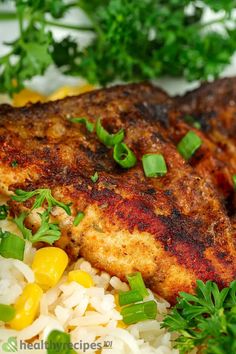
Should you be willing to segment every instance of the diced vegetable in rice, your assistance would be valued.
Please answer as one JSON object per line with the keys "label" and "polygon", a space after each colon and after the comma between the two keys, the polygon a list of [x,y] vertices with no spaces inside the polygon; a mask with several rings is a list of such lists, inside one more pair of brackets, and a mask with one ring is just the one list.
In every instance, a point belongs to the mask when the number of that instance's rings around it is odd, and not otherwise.
{"label": "diced vegetable in rice", "polygon": [[[111,348],[103,348],[99,351],[88,349],[87,353],[118,354],[177,354],[179,350],[173,349],[170,333],[160,327],[160,322],[167,311],[169,304],[163,300],[158,298],[148,289],[149,294],[143,301],[155,300],[157,304],[158,315],[156,320],[147,320],[133,325],[127,326],[123,323],[119,308],[116,303],[115,295],[120,291],[129,291],[128,285],[117,278],[93,268],[90,263],[81,258],[67,268],[57,285],[43,293],[40,303],[40,308],[38,316],[31,325],[19,331],[11,329],[0,321],[0,347],[9,337],[16,336],[18,340],[26,341],[34,339],[34,344],[42,340],[46,341],[50,332],[55,329],[61,331],[70,333],[72,343],[99,343],[113,343]],[[35,250],[27,241],[25,252],[24,262],[0,257],[0,303],[9,305],[14,303],[21,294],[27,283],[33,283],[35,279],[31,266]],[[93,278],[94,286],[87,288],[74,281],[68,282],[67,274],[73,270],[81,270],[89,274]],[[47,353],[46,349],[35,351],[39,353]],[[27,353],[18,347],[18,352]]]}

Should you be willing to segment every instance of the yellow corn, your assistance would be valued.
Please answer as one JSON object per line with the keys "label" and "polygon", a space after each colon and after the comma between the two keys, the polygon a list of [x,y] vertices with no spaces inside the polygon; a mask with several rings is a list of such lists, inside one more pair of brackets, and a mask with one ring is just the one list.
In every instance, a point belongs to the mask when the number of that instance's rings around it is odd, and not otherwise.
{"label": "yellow corn", "polygon": [[13,95],[13,105],[17,107],[20,107],[25,105],[30,102],[32,103],[41,102],[45,101],[46,98],[42,95],[39,93],[32,91],[28,89],[24,89],[21,91]]}
{"label": "yellow corn", "polygon": [[11,328],[16,330],[20,330],[28,326],[33,322],[37,315],[39,307],[41,296],[42,298],[43,293],[42,289],[36,284],[32,283],[26,285],[22,293],[16,302],[14,306],[16,311],[16,314],[13,320],[9,322],[9,324]]}
{"label": "yellow corn", "polygon": [[49,96],[48,96],[47,100],[52,101],[56,100],[61,99],[67,96],[71,96],[76,95],[93,90],[94,88],[94,87],[88,84],[80,86],[64,86],[60,88],[54,92]]}
{"label": "yellow corn", "polygon": [[34,272],[36,281],[41,287],[45,290],[56,285],[60,279],[62,275],[68,264],[68,257],[66,253],[62,249],[55,247],[45,247],[37,250],[32,264],[32,268]]}
{"label": "yellow corn", "polygon": [[86,288],[92,287],[94,284],[92,277],[86,272],[81,270],[73,270],[68,273],[68,278],[69,282],[74,281],[78,283]]}

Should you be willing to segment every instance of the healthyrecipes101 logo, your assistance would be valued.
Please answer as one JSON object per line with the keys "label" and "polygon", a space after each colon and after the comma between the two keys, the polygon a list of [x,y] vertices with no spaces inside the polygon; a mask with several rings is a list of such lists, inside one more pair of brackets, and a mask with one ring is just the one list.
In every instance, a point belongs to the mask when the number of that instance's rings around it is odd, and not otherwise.
{"label": "healthyrecipes101 logo", "polygon": [[55,343],[44,341],[43,340],[32,343],[28,343],[21,340],[18,343],[16,337],[8,337],[8,340],[2,344],[2,348],[3,352],[19,352],[27,350],[45,350],[50,349],[55,351],[59,353],[63,351],[68,350],[68,352],[72,352],[72,350],[78,350],[84,352],[91,350],[112,349],[112,341],[108,341],[98,342],[99,341],[89,343],[81,341],[74,343],[58,343],[60,342]]}

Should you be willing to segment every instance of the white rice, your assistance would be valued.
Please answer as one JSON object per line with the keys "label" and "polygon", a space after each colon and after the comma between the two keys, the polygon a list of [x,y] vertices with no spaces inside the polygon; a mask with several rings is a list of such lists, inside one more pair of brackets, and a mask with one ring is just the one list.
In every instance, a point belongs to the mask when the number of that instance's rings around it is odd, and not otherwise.
{"label": "white rice", "polygon": [[[171,335],[164,329],[160,329],[160,323],[169,306],[167,302],[158,298],[149,290],[149,295],[144,301],[156,300],[158,309],[158,315],[156,320],[145,321],[125,328],[119,328],[119,322],[122,318],[115,302],[114,294],[121,290],[125,291],[129,290],[128,285],[117,278],[93,268],[90,263],[81,258],[77,262],[69,266],[58,284],[53,288],[45,292],[41,300],[39,314],[36,320],[28,327],[20,331],[11,330],[0,321],[0,345],[10,337],[16,336],[18,341],[25,341],[34,338],[34,343],[39,345],[41,340],[46,340],[48,335],[52,330],[56,329],[70,333],[72,343],[96,343],[93,345],[112,343],[110,348],[102,348],[100,352],[92,349],[82,350],[76,350],[77,353],[128,354],[177,354],[179,350],[173,349]],[[0,257],[0,303],[13,304],[19,296],[27,283],[34,282],[34,275],[30,267],[35,250],[28,242],[23,262]],[[85,288],[75,282],[67,283],[67,272],[74,269],[82,269],[91,275],[95,285],[90,288]],[[18,344],[18,353],[31,353],[46,354],[46,349],[29,350],[25,349],[20,349]]]}

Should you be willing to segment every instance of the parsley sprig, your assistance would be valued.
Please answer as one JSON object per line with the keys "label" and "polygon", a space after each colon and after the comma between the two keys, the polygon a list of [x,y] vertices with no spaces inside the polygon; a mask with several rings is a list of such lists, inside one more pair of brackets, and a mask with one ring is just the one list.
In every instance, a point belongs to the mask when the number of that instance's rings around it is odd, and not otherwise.
{"label": "parsley sprig", "polygon": [[[154,78],[165,75],[174,76],[185,76],[188,80],[203,79],[217,77],[225,66],[229,63],[236,47],[236,36],[235,21],[232,16],[235,5],[235,0],[204,0],[200,2],[196,0],[145,0],[141,1],[131,0],[82,0],[78,1],[56,0],[43,0],[39,1],[25,0],[14,0],[16,13],[0,12],[0,20],[14,18],[18,19],[20,36],[14,41],[8,44],[9,52],[0,58],[0,91],[11,93],[18,91],[24,86],[25,81],[37,75],[42,75],[50,64],[54,64],[65,74],[82,76],[92,83],[105,84],[115,80],[131,81]],[[69,35],[57,42],[51,31],[52,26],[88,32],[92,39],[84,49],[77,38]],[[82,10],[91,22],[87,25],[75,23],[71,24],[65,23],[64,17],[68,10],[78,8]],[[206,23],[202,22],[204,14],[203,4],[220,14],[217,19]],[[222,31],[216,32],[211,24],[219,24],[223,27]],[[191,11],[186,10],[191,6]]]}
{"label": "parsley sprig", "polygon": [[14,196],[12,196],[12,199],[18,202],[24,202],[33,197],[35,197],[35,200],[31,210],[41,207],[44,203],[46,201],[48,206],[46,210],[51,211],[52,207],[55,206],[61,207],[69,215],[71,215],[70,204],[66,204],[57,200],[52,196],[51,191],[50,189],[37,189],[33,191],[26,191],[19,189],[17,189]]}
{"label": "parsley sprig", "polygon": [[24,223],[25,220],[28,215],[28,213],[24,212],[22,213],[17,217],[13,220],[18,227],[22,234],[24,238],[28,240],[33,243],[38,242],[43,242],[47,243],[52,244],[61,237],[61,232],[57,224],[51,223],[49,221],[49,213],[46,209],[42,214],[38,213],[41,219],[41,223],[40,226],[37,231],[33,234],[31,229],[26,228],[26,227]]}
{"label": "parsley sprig", "polygon": [[172,310],[170,314],[166,316],[162,325],[170,331],[175,331],[180,334],[176,341],[176,347],[180,350],[180,354],[185,354],[197,346],[201,348],[201,353],[208,354],[227,354],[236,352],[236,281],[232,282],[230,286],[220,291],[216,283],[208,281],[204,284],[201,280],[197,281],[196,295],[192,295],[184,292],[180,292],[180,296],[176,305]]}

